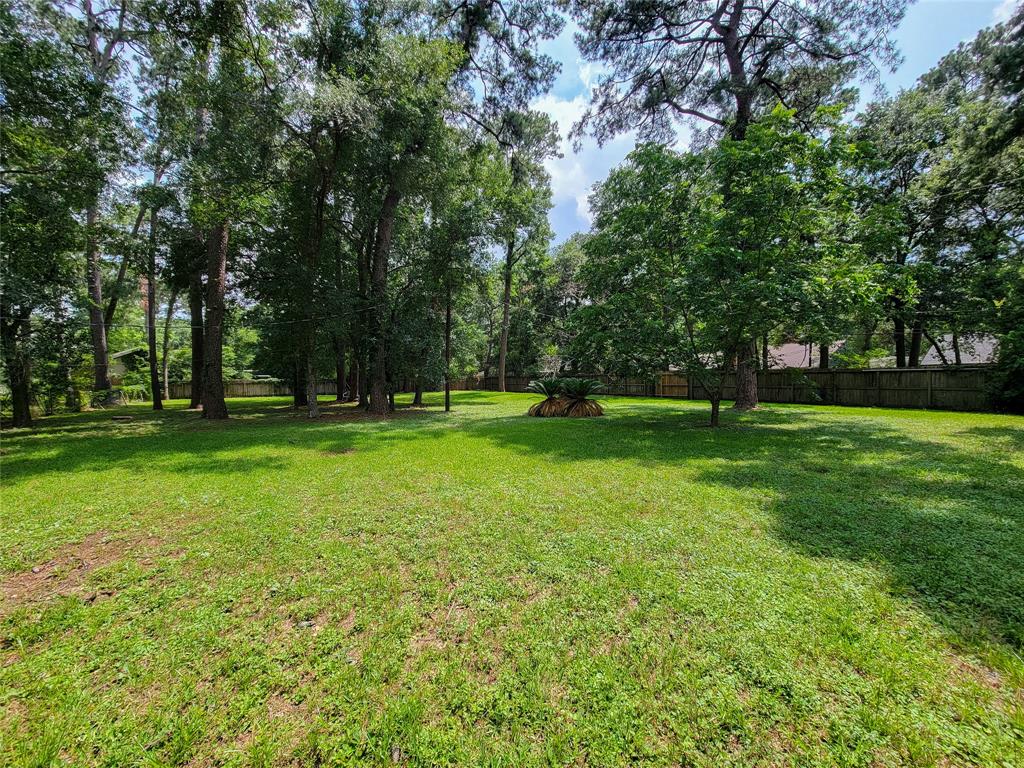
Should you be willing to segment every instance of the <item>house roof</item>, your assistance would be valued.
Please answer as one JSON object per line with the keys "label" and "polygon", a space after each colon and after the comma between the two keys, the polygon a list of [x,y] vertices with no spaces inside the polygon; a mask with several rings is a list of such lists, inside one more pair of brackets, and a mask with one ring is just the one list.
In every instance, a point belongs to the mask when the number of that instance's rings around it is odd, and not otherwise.
{"label": "house roof", "polygon": [[138,347],[129,348],[116,353],[109,355],[110,359],[116,359],[130,355],[134,353],[138,353],[145,352],[145,347],[137,346]]}
{"label": "house roof", "polygon": [[[994,360],[997,349],[997,342],[994,336],[983,334],[961,336],[959,340],[961,364],[978,364],[989,363]],[[937,344],[941,347],[948,363],[953,364],[954,356],[952,341],[952,334],[945,334],[936,338]],[[928,353],[920,360],[922,366],[943,365],[942,359],[934,347],[930,347]]]}

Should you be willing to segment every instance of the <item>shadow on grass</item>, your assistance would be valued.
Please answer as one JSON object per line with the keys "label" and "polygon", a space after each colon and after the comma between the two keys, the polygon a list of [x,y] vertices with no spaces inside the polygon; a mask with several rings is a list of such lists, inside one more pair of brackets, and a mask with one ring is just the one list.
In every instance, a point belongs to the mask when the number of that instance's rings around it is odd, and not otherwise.
{"label": "shadow on grass", "polygon": [[[775,407],[747,415],[724,414],[722,429],[709,430],[705,406],[659,401],[607,401],[608,417],[597,419],[535,419],[516,415],[492,417],[481,408],[499,402],[492,393],[459,392],[455,410],[480,405],[456,424],[463,433],[518,453],[542,456],[554,462],[633,461],[642,466],[689,465],[696,481],[769,495],[775,536],[806,555],[869,562],[883,568],[895,589],[967,642],[990,637],[1017,649],[1024,647],[1024,476],[1008,457],[1024,441],[1024,427],[969,427],[937,440],[916,437],[887,423],[885,412]],[[5,434],[3,465],[4,483],[81,470],[173,471],[189,475],[271,472],[286,463],[290,446],[338,454],[354,450],[388,451],[398,441],[425,442],[451,432],[429,427],[445,423],[438,407],[382,422],[364,417],[351,405],[330,407],[340,417],[308,422],[283,399],[232,402],[232,420],[208,423],[177,405],[161,413],[132,408],[133,422],[112,423],[110,412],[44,420],[36,430]]]}
{"label": "shadow on grass", "polygon": [[517,451],[542,454],[554,461],[634,460],[641,464],[690,464],[698,482],[769,493],[775,536],[806,555],[875,563],[887,573],[895,592],[910,599],[968,644],[990,638],[1019,650],[1024,647],[1024,475],[1010,460],[1006,444],[1020,445],[1024,429],[982,427],[966,429],[951,436],[965,445],[916,438],[884,424],[884,419],[855,412],[840,415],[803,409],[775,408],[741,416],[727,414],[719,430],[707,429],[704,410],[671,411],[661,404],[637,404],[602,420],[489,419],[467,423],[468,432]]}

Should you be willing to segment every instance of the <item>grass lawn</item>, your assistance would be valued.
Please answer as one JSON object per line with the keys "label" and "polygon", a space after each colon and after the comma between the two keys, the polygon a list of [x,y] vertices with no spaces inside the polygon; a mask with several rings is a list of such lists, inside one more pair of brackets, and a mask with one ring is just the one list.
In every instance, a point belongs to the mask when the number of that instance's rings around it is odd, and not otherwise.
{"label": "grass lawn", "polygon": [[134,421],[117,424],[106,412],[42,420],[36,430],[4,433],[0,535],[0,766],[666,765],[1023,766],[1024,753],[1024,419],[1003,416],[774,405],[745,416],[724,413],[722,430],[706,429],[708,404],[609,397],[601,420],[530,419],[522,415],[536,396],[457,393],[454,414],[442,414],[437,396],[384,422],[332,405],[321,421],[309,422],[280,399],[233,400],[230,423],[206,423],[175,402],[161,415],[133,406]]}

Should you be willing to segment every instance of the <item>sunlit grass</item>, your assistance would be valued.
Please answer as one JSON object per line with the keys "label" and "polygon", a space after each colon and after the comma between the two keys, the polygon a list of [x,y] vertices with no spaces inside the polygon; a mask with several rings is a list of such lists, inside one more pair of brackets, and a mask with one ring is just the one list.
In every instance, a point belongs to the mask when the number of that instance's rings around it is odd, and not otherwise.
{"label": "sunlit grass", "polygon": [[0,649],[0,764],[7,765],[879,765],[1020,765],[1024,745],[1024,420],[991,415],[775,406],[706,429],[707,404],[607,397],[602,419],[535,419],[524,416],[536,396],[458,393],[452,415],[440,412],[438,395],[383,422],[331,405],[325,419],[310,423],[281,399],[233,401],[230,423],[206,423],[176,403],[161,415],[133,406],[134,421],[116,424],[106,412],[43,420],[35,431],[4,433],[0,569],[4,583]]}

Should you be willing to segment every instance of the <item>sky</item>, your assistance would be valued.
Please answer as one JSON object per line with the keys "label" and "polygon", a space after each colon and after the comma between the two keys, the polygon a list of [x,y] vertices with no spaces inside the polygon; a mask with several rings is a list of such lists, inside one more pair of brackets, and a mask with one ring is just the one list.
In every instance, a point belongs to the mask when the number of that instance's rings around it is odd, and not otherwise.
{"label": "sky", "polygon": [[[579,152],[575,152],[565,136],[586,108],[597,71],[596,65],[581,60],[573,40],[574,26],[568,23],[562,34],[556,39],[545,43],[542,50],[560,62],[562,70],[552,90],[534,103],[534,108],[548,113],[557,123],[561,137],[561,158],[550,159],[546,165],[551,178],[554,207],[549,215],[556,243],[560,243],[576,232],[589,231],[590,213],[587,199],[594,183],[603,180],[611,169],[620,163],[634,146],[634,135],[622,135],[600,147],[591,138],[584,141]],[[918,0],[908,11],[894,36],[904,58],[902,65],[893,73],[882,72],[882,84],[890,94],[909,87],[960,42],[973,39],[979,30],[994,23],[1008,19],[1015,5],[1023,0]],[[688,138],[681,134],[678,141],[685,147]],[[862,96],[862,100],[873,96],[869,88]]]}

